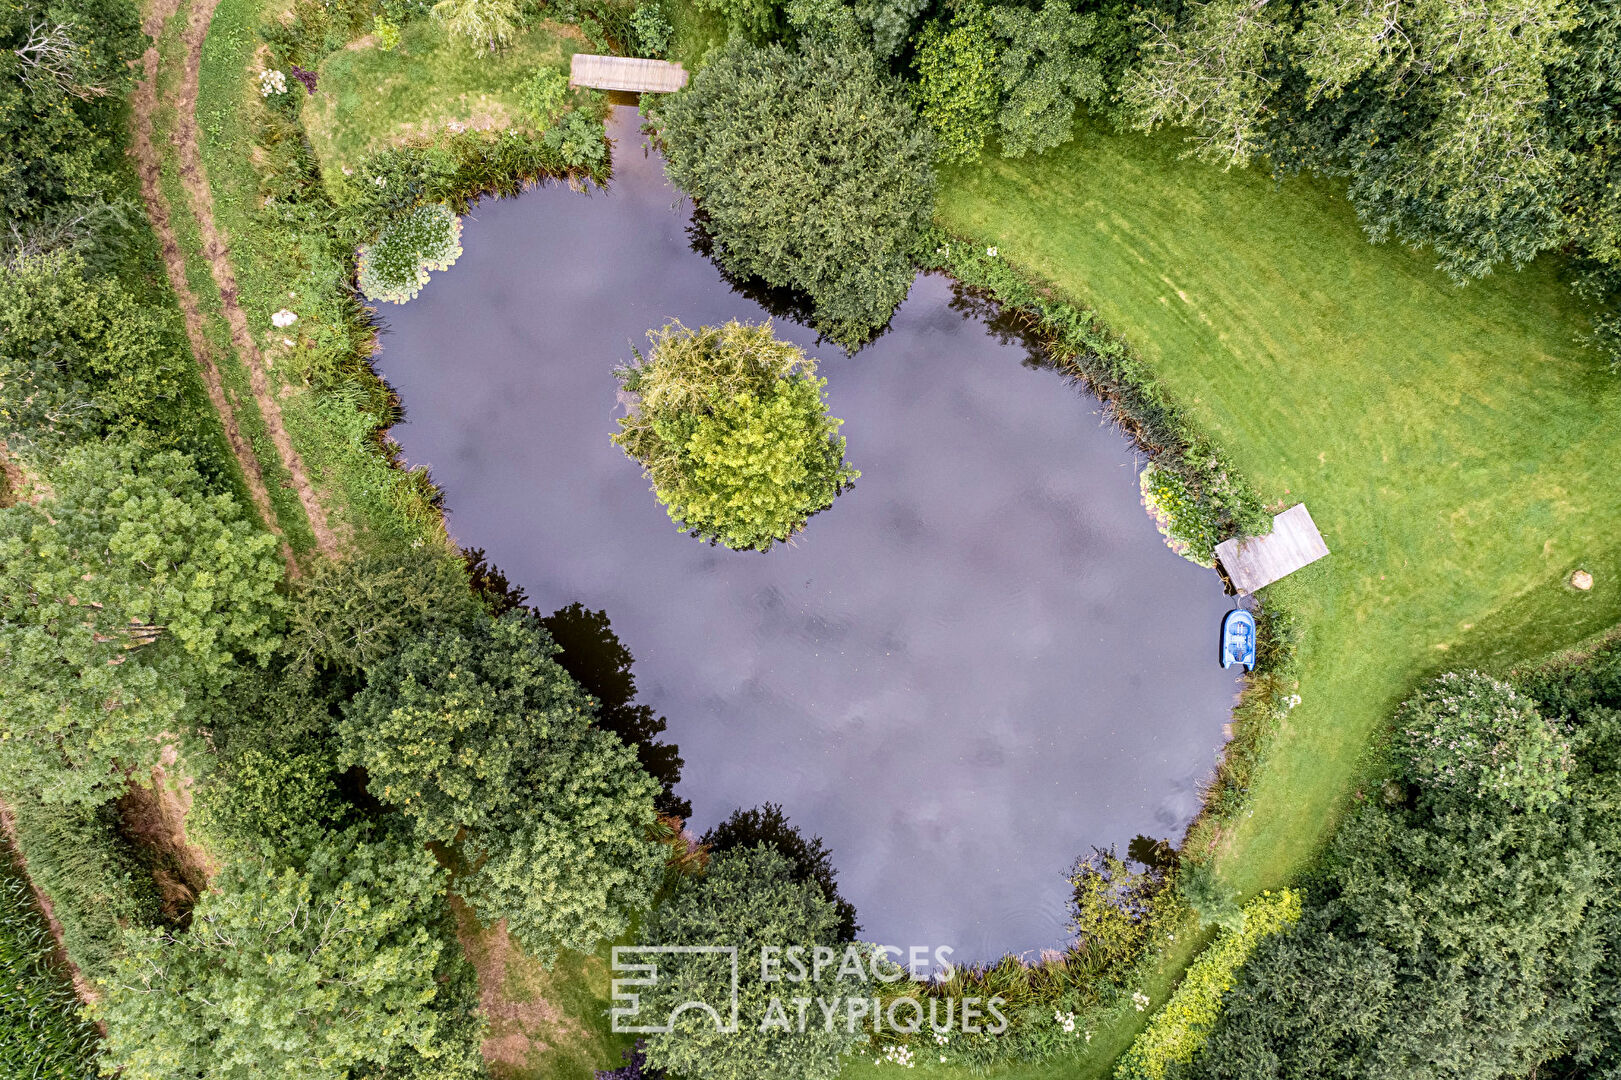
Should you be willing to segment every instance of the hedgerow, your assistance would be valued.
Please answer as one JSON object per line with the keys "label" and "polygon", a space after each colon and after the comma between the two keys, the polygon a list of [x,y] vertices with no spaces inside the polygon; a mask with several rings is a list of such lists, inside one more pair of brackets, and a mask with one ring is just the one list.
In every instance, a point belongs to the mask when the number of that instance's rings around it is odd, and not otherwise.
{"label": "hedgerow", "polygon": [[1163,1080],[1174,1066],[1192,1061],[1221,1015],[1223,995],[1236,984],[1239,970],[1260,941],[1300,920],[1303,899],[1298,891],[1286,889],[1276,894],[1265,892],[1246,906],[1242,930],[1224,930],[1189,968],[1180,985],[1116,1065],[1115,1080]]}

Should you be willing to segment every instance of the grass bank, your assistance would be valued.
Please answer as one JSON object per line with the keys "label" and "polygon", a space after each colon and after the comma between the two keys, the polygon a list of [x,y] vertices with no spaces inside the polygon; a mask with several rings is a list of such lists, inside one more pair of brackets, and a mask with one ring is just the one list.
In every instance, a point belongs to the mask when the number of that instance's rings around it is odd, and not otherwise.
{"label": "grass bank", "polygon": [[534,23],[515,37],[509,47],[492,56],[450,42],[441,27],[428,18],[408,23],[395,50],[379,49],[370,34],[329,57],[319,70],[318,93],[311,97],[303,112],[304,125],[324,171],[353,167],[369,152],[410,139],[463,130],[499,130],[522,125],[522,90],[538,68],[549,65],[566,73],[573,53],[591,49],[579,28],[552,22]]}
{"label": "grass bank", "polygon": [[[1247,894],[1285,883],[1308,863],[1356,789],[1384,719],[1419,677],[1450,667],[1506,668],[1578,642],[1621,619],[1618,456],[1621,430],[1606,421],[1621,403],[1621,385],[1578,340],[1587,318],[1561,281],[1554,259],[1460,289],[1421,252],[1369,244],[1334,184],[1302,179],[1278,186],[1259,172],[1222,173],[1179,157],[1179,142],[1083,128],[1074,143],[1039,160],[991,162],[944,175],[938,214],[943,227],[994,248],[1029,276],[1095,309],[1134,347],[1200,428],[1210,432],[1271,504],[1306,501],[1335,554],[1272,588],[1301,618],[1300,706],[1290,714],[1250,794],[1250,811],[1216,843],[1219,871]],[[1118,1031],[1100,1032],[1083,1056],[1004,1076],[1101,1076],[1144,1017],[1133,1016]],[[1577,567],[1591,571],[1598,583],[1586,594],[1565,584]],[[1167,960],[1168,980],[1193,951]]]}

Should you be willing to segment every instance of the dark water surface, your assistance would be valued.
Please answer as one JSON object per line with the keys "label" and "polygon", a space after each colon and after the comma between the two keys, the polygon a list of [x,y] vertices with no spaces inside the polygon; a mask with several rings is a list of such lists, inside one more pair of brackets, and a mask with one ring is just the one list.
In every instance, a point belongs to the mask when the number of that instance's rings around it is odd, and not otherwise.
{"label": "dark water surface", "polygon": [[577,193],[560,184],[481,204],[465,221],[463,257],[406,306],[388,309],[379,369],[404,398],[408,421],[393,430],[411,462],[427,464],[446,495],[451,531],[462,545],[482,547],[543,612],[577,601],[604,610],[635,659],[641,700],[663,714],[687,764],[681,788],[700,832],[738,807],[779,801],[796,824],[825,838],[868,941],[956,948],[959,961],[1054,946],[1066,940],[1066,867],[1093,845],[1125,844],[1139,833],[1176,839],[1197,808],[1195,783],[1211,769],[1236,686],[1215,662],[1219,619],[1228,606],[1217,578],[1168,551],[1138,501],[1137,456],[1127,439],[1100,419],[1100,404],[954,308],[949,279],[920,277],[888,333],[854,357],[820,347],[803,327],[779,320],[778,332],[812,349],[861,479],[791,545],[762,555],[709,547],[677,533],[638,470],[609,440],[618,411],[613,369],[669,317],[689,325],[765,317],[688,244],[689,213],[636,136],[633,112],[621,108],[614,122],[616,177],[607,192]]}

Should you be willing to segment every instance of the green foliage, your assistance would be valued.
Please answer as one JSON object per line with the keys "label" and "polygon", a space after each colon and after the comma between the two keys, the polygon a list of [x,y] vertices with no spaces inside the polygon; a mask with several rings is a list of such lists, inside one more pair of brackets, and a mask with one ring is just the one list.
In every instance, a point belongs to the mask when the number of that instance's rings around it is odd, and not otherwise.
{"label": "green foliage", "polygon": [[1300,920],[1303,902],[1299,893],[1286,889],[1278,894],[1265,893],[1244,907],[1239,927],[1224,930],[1189,968],[1178,988],[1115,1066],[1116,1080],[1163,1080],[1175,1067],[1193,1061],[1222,1012],[1224,995],[1234,986],[1240,969],[1262,940],[1279,933]]}
{"label": "green foliage", "polygon": [[558,122],[544,133],[543,142],[570,168],[593,168],[601,165],[607,161],[607,146],[604,126],[594,113],[585,109],[576,108],[568,110]]}
{"label": "green foliage", "polygon": [[0,869],[0,1073],[32,1080],[79,1080],[93,1073],[97,1033],[81,1016],[79,1002],[70,984],[50,963],[55,947],[26,882],[8,865]]}
{"label": "green foliage", "polygon": [[635,8],[631,16],[631,26],[635,48],[639,55],[655,58],[666,57],[675,37],[675,30],[661,2],[643,2]]}
{"label": "green foliage", "polygon": [[374,19],[373,32],[378,48],[388,51],[394,51],[398,46],[401,39],[401,28],[399,24],[389,19],[387,15],[380,12]]}
{"label": "green foliage", "polygon": [[669,178],[696,201],[714,240],[717,260],[730,272],[809,294],[817,328],[843,345],[857,345],[879,330],[905,295],[914,275],[913,257],[933,207],[932,138],[912,113],[898,84],[881,71],[872,55],[849,44],[812,42],[793,52],[777,44],[756,48],[735,39],[696,73],[689,88],[658,104],[653,116],[665,148]]}
{"label": "green foliage", "polygon": [[[759,959],[763,947],[834,945],[838,914],[815,882],[797,880],[792,863],[772,847],[761,845],[717,854],[702,877],[680,881],[675,894],[649,918],[644,939],[664,945],[737,945],[739,958],[737,993],[739,1024],[736,1033],[722,1034],[708,1014],[689,1008],[674,1019],[672,1031],[647,1037],[647,1064],[693,1080],[831,1080],[839,1071],[840,1057],[862,1039],[861,1029],[849,1033],[839,1014],[828,1031],[813,1007],[804,1032],[764,1024],[772,997],[785,997],[785,983],[762,981]],[[685,1001],[727,1003],[732,991],[732,966],[727,956],[712,954],[673,954],[660,957],[660,979],[641,994],[641,1014],[664,1017]],[[824,970],[820,981],[798,985],[797,992],[827,1000],[843,995],[862,996],[862,985]]]}
{"label": "green foliage", "polygon": [[1432,247],[1446,272],[1461,280],[1485,275],[1501,263],[1524,264],[1542,251],[1563,246],[1582,252],[1598,266],[1616,267],[1621,224],[1614,101],[1621,82],[1621,17],[1613,5],[1589,0],[1540,0],[1462,8],[1448,0],[1421,0],[1392,9],[1309,0],[1257,5],[1244,0],[1144,7],[1137,17],[1144,57],[1120,87],[1129,114],[1144,128],[1165,122],[1187,127],[1194,152],[1229,166],[1266,154],[1277,171],[1312,170],[1350,178],[1348,194],[1371,237]]}
{"label": "green foliage", "polygon": [[373,243],[358,250],[360,290],[371,299],[403,304],[414,298],[429,279],[429,270],[448,270],[463,251],[460,244],[461,224],[459,217],[449,208],[441,204],[428,204],[412,209],[385,227]]}
{"label": "green foliage", "polygon": [[[1613,705],[1621,703],[1621,683],[1604,674],[1608,659],[1595,663],[1596,680],[1560,675],[1529,687],[1576,721],[1562,798],[1521,799],[1427,785],[1410,805],[1391,795],[1364,804],[1336,832],[1325,864],[1321,900],[1294,931],[1262,944],[1235,988],[1206,1049],[1187,1073],[1195,1077],[1250,1078],[1302,1075],[1333,1077],[1520,1077],[1538,1071],[1555,1057],[1592,1065],[1617,1057],[1615,1021],[1617,887],[1607,870],[1621,850],[1621,800],[1616,783],[1621,731]],[[1463,744],[1508,712],[1533,744],[1545,740],[1536,700],[1472,674],[1437,681],[1402,710],[1408,720],[1423,717],[1423,754],[1431,755],[1432,721],[1444,728],[1473,715],[1456,733]]]}
{"label": "green foliage", "polygon": [[[46,218],[52,210],[75,199],[97,196],[109,186],[109,176],[119,169],[123,134],[123,95],[132,80],[131,65],[145,46],[135,8],[118,0],[86,0],[61,6],[30,0],[6,5],[0,13],[0,201],[11,223],[20,227]],[[53,59],[40,56],[41,43],[54,53]]]}
{"label": "green foliage", "polygon": [[837,941],[852,942],[859,929],[854,906],[838,892],[831,850],[825,847],[821,837],[813,836],[807,840],[801,831],[789,822],[780,805],[767,802],[758,808],[735,810],[729,818],[704,833],[700,843],[714,853],[767,844],[792,862],[795,880],[801,882],[812,881],[820,887],[825,898],[834,905],[838,918]]}
{"label": "green foliage", "polygon": [[937,20],[928,23],[919,37],[914,64],[918,74],[914,97],[919,115],[932,127],[939,159],[947,163],[977,163],[996,117],[1002,91],[997,75],[998,46],[991,32],[991,14],[977,4],[960,7],[949,25]]}
{"label": "green foliage", "polygon": [[522,104],[525,113],[532,123],[543,129],[549,127],[562,111],[569,93],[568,76],[553,67],[545,66],[538,69],[522,89]]}
{"label": "green foliage", "polygon": [[468,577],[461,563],[444,552],[428,547],[377,548],[340,563],[320,561],[296,589],[288,616],[286,649],[295,667],[310,675],[323,666],[353,677],[392,655],[416,636],[430,630],[454,627],[475,620],[480,610],[468,587]]}
{"label": "green foliage", "polygon": [[161,905],[152,879],[121,832],[118,814],[112,803],[94,807],[49,804],[31,796],[11,796],[8,800],[14,806],[18,845],[33,883],[51,901],[53,914],[60,924],[66,953],[89,978],[105,975],[122,945],[123,928],[156,926],[161,918]]}
{"label": "green foliage", "polygon": [[814,363],[793,344],[774,338],[770,324],[752,325],[735,322],[689,331],[674,322],[649,335],[653,345],[649,359],[616,372],[626,390],[639,398],[612,439],[643,466],[657,496],[682,531],[736,549],[767,550],[801,530],[811,515],[824,509],[860,474],[844,462],[845,439],[837,434],[841,421],[828,416],[822,393],[825,381],[814,377]]}
{"label": "green foliage", "polygon": [[155,765],[165,742],[183,734],[201,706],[229,682],[239,659],[265,659],[275,646],[282,569],[274,538],[256,529],[230,495],[210,494],[187,458],[175,452],[148,454],[116,444],[95,444],[70,451],[50,474],[51,498],[0,509],[0,666],[7,669],[0,789],[33,791],[48,801],[98,802],[122,788],[122,769]]}
{"label": "green foliage", "polygon": [[694,5],[699,11],[713,13],[721,17],[732,35],[756,39],[765,39],[774,36],[778,29],[779,3],[775,0],[693,0]]}
{"label": "green foliage", "polygon": [[523,22],[522,12],[515,0],[439,0],[432,8],[433,18],[442,24],[453,40],[461,40],[476,48],[485,48],[492,54],[508,44],[517,33]]}
{"label": "green foliage", "polygon": [[1045,152],[1074,138],[1075,111],[1078,105],[1095,105],[1102,101],[1104,90],[1101,64],[1091,51],[1097,21],[1095,14],[1077,14],[1065,0],[1048,0],[1035,12],[1015,7],[995,7],[991,13],[996,35],[1001,41],[999,67],[1004,99],[997,120],[1004,157],[1016,157]]}
{"label": "green foliage", "polygon": [[1567,779],[1571,764],[1569,746],[1559,730],[1541,715],[1534,702],[1518,694],[1511,686],[1476,672],[1443,674],[1404,703],[1395,720],[1401,766],[1408,779],[1437,795],[1453,794],[1464,799],[1496,798],[1518,808],[1547,809],[1568,793]]}
{"label": "green foliage", "polygon": [[548,963],[560,947],[587,951],[624,931],[633,915],[650,905],[663,862],[661,848],[649,837],[658,785],[639,768],[634,752],[612,735],[591,726],[591,702],[555,661],[556,648],[538,622],[522,612],[455,630],[430,632],[368,669],[368,686],[346,707],[339,728],[341,764],[365,766],[371,793],[404,812],[420,839],[459,847],[466,872],[458,888],[485,920],[507,918],[509,929],[532,955]]}
{"label": "green foliage", "polygon": [[1186,903],[1197,915],[1202,926],[1213,926],[1236,932],[1244,928],[1244,913],[1238,902],[1237,891],[1222,881],[1209,860],[1183,865],[1177,879],[1177,885]]}
{"label": "green foliage", "polygon": [[116,279],[89,276],[83,258],[64,252],[22,257],[0,269],[0,433],[12,455],[31,447],[51,452],[96,437],[137,437],[149,442],[165,440],[161,427],[170,421],[187,382],[171,313],[142,305]]}
{"label": "green foliage", "polygon": [[449,1080],[483,1075],[478,1049],[482,1023],[470,1018],[474,1002],[464,963],[445,933],[445,875],[428,852],[410,842],[371,841],[352,831],[317,845],[298,868],[247,857],[227,862],[195,909],[187,931],[152,935],[132,931],[113,975],[101,982],[102,999],[92,1012],[106,1026],[105,1063],[128,1080],[166,1080],[179,1075],[219,1077],[397,1075]]}

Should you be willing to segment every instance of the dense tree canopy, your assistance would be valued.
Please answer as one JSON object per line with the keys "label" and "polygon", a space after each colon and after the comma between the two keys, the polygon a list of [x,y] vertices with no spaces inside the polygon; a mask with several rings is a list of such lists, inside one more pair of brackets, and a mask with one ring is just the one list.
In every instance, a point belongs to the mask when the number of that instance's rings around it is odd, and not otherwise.
{"label": "dense tree canopy", "polygon": [[[1442,750],[1428,739],[1398,746],[1399,768],[1410,769],[1414,751],[1430,760],[1405,798],[1394,790],[1351,815],[1333,842],[1313,912],[1292,931],[1260,946],[1228,1001],[1225,1014],[1189,1075],[1211,1078],[1354,1077],[1480,1079],[1530,1076],[1551,1060],[1576,1057],[1587,1063],[1621,1064],[1614,1012],[1621,894],[1608,869],[1621,854],[1621,800],[1618,796],[1620,726],[1609,702],[1587,702],[1575,717],[1571,770],[1557,800],[1519,798],[1521,790],[1474,792],[1479,747],[1517,740],[1534,746],[1507,748],[1506,763],[1536,755],[1545,733],[1525,722],[1526,699],[1470,675],[1487,686],[1462,709],[1443,709],[1455,718],[1448,739],[1471,786],[1466,797],[1451,783],[1436,784],[1432,766]],[[1422,692],[1403,715],[1421,719],[1460,693],[1458,676]],[[1621,703],[1621,679],[1609,695]]]}
{"label": "dense tree canopy", "polygon": [[833,904],[838,917],[836,932],[838,941],[854,941],[859,928],[854,906],[839,893],[836,882],[837,874],[832,862],[832,852],[826,848],[820,836],[805,837],[801,830],[790,823],[780,804],[766,803],[761,806],[746,810],[738,808],[724,821],[705,832],[700,842],[714,854],[766,843],[788,858],[794,869],[795,881],[813,882],[820,887],[825,898]]}
{"label": "dense tree canopy", "polygon": [[475,1016],[470,972],[445,933],[445,875],[428,852],[412,842],[370,840],[352,831],[319,843],[296,868],[251,858],[228,861],[195,909],[189,930],[156,935],[130,930],[127,950],[103,985],[95,1017],[106,1025],[105,1067],[130,1080],[173,1080],[177,1077],[248,1078],[275,1076],[338,1080],[359,1076],[456,1080],[484,1075],[478,1051],[483,1021]]}
{"label": "dense tree canopy", "polygon": [[[836,939],[838,914],[815,882],[798,880],[792,863],[771,845],[735,848],[715,856],[704,876],[684,882],[649,921],[644,939],[661,945],[738,946],[738,1030],[722,1034],[709,1014],[691,1008],[679,1014],[670,1032],[648,1037],[647,1063],[689,1080],[831,1080],[839,1072],[839,1057],[864,1037],[859,1026],[850,1034],[840,1012],[829,1029],[817,1007],[811,1006],[803,1033],[790,998],[795,995],[831,1000],[842,995],[863,996],[864,986],[838,979],[830,969],[815,983],[764,982],[761,978],[761,947],[832,945]],[[659,1024],[679,1005],[688,1001],[719,1003],[723,1021],[732,986],[730,959],[720,954],[675,954],[660,957],[660,975],[655,985],[642,991],[640,1013]],[[783,999],[791,1030],[765,1023],[774,997]]]}
{"label": "dense tree canopy", "polygon": [[845,439],[836,433],[842,421],[829,417],[813,364],[796,345],[775,338],[770,325],[733,323],[690,331],[674,322],[650,335],[654,347],[647,359],[617,372],[626,391],[637,396],[613,440],[644,467],[659,500],[684,532],[734,548],[766,550],[802,529],[811,515],[826,508],[860,474],[844,462]]}
{"label": "dense tree canopy", "polygon": [[342,764],[364,766],[372,794],[402,810],[422,840],[458,845],[467,873],[459,887],[483,918],[507,918],[510,931],[535,955],[548,960],[560,947],[586,949],[623,931],[635,913],[649,906],[662,867],[663,849],[650,836],[658,787],[619,738],[592,725],[592,702],[556,662],[556,647],[536,619],[517,611],[460,628],[428,632],[368,670],[367,687],[346,706],[339,730]]}
{"label": "dense tree canopy", "polygon": [[181,736],[199,719],[195,709],[228,684],[237,661],[263,660],[275,646],[282,568],[274,538],[254,528],[231,495],[210,494],[187,457],[171,451],[150,454],[117,444],[91,444],[69,452],[51,475],[51,497],[0,509],[0,667],[7,671],[3,722],[6,753],[0,756],[0,790],[32,790],[48,800],[101,801],[124,784],[116,769],[156,764],[165,741]]}
{"label": "dense tree canopy", "polygon": [[1166,122],[1189,128],[1192,145],[1203,156],[1231,166],[1266,154],[1279,171],[1310,169],[1349,177],[1349,196],[1371,234],[1433,247],[1447,271],[1461,278],[1483,275],[1502,263],[1519,264],[1550,248],[1570,245],[1590,261],[1591,290],[1616,290],[1621,201],[1615,137],[1621,93],[1621,9],[1603,0],[1491,0],[1470,4],[1433,0],[1396,5],[1305,0],[1158,0],[1137,15],[1144,56],[1120,87],[1129,114],[1144,128]]}
{"label": "dense tree canopy", "polygon": [[816,327],[835,340],[850,345],[861,343],[883,326],[907,292],[914,274],[913,252],[933,210],[932,138],[917,121],[898,82],[883,73],[872,54],[847,42],[810,40],[792,51],[777,43],[759,47],[734,39],[699,70],[686,90],[659,104],[655,114],[671,181],[694,198],[713,237],[715,258],[730,272],[807,293],[814,305]]}
{"label": "dense tree canopy", "polygon": [[58,451],[73,443],[108,434],[172,438],[172,433],[157,433],[158,421],[169,417],[183,392],[185,373],[171,316],[138,303],[116,279],[88,276],[82,258],[60,251],[48,254],[24,256],[0,268],[0,435],[11,453]]}

